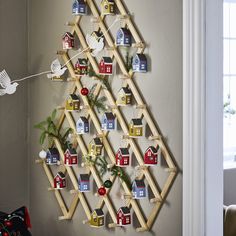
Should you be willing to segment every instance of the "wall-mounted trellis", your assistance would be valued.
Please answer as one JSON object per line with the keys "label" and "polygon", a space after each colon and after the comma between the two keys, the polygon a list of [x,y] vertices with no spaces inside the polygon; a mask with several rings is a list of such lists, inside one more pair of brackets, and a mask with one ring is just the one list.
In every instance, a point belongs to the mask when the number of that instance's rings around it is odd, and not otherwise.
{"label": "wall-mounted trellis", "polygon": [[[130,188],[124,181],[120,181],[123,188],[127,206],[134,211],[140,226],[136,229],[138,232],[150,230],[161,208],[164,203],[178,172],[177,167],[148,109],[134,81],[134,73],[128,71],[123,59],[111,35],[105,22],[105,15],[100,14],[94,0],[87,0],[86,2],[96,20],[98,26],[98,30],[103,34],[110,53],[119,66],[122,75],[118,78],[122,81],[122,87],[128,86],[132,92],[136,102],[136,108],[138,111],[138,117],[146,120],[152,134],[148,138],[155,145],[159,145],[162,155],[166,162],[168,167],[167,169],[168,177],[162,189],[158,185],[149,169],[154,167],[144,166],[143,154],[141,153],[139,145],[134,138],[129,137],[129,132],[128,125],[122,110],[116,103],[115,97],[110,90],[104,89],[101,82],[97,82],[94,92],[94,96],[98,96],[102,91],[106,97],[110,107],[118,122],[123,132],[123,138],[127,143],[127,147],[132,150],[139,166],[140,174],[139,179],[145,178],[151,190],[154,197],[149,201],[153,206],[150,214],[147,218],[143,215],[142,204],[139,200],[133,198]],[[88,220],[81,219],[85,222],[90,220],[92,210],[85,193],[80,192],[78,188],[78,174],[73,167],[65,165],[61,162],[60,167],[60,171],[67,174],[73,185],[73,190],[69,191],[73,194],[73,199],[71,205],[67,207],[60,190],[54,188],[54,177],[50,166],[43,160],[37,160],[37,163],[41,163],[49,180],[51,186],[48,190],[53,190],[60,207],[63,215],[58,218],[61,220],[68,220],[72,218],[79,203],[81,203]],[[102,131],[100,122],[94,108],[90,107],[88,99],[85,95],[80,97],[83,103],[83,109],[86,109],[87,118],[93,123],[96,130],[96,136],[102,139],[103,144],[107,154],[107,158],[111,165],[115,165],[115,154],[112,144],[109,139],[109,132]],[[135,42],[132,46],[137,48],[137,53],[143,53],[145,49],[145,44],[142,40],[132,21],[132,20],[125,7],[122,0],[115,0],[116,7],[119,12],[119,16],[123,23],[130,31]],[[71,112],[66,110],[65,105],[59,108],[63,111],[59,122],[58,127],[61,128],[66,119],[74,133],[77,144],[83,155],[87,155],[89,151],[83,136],[76,134],[76,127],[74,119]],[[95,208],[102,208],[106,205],[112,221],[107,223],[108,227],[117,227],[117,209],[115,209],[111,198],[109,194],[112,189],[108,189],[106,196],[101,196]],[[88,48],[87,43],[80,25],[82,16],[75,16],[74,22],[68,22],[68,26],[72,28],[71,33],[78,36],[82,50]],[[74,67],[71,62],[66,65],[70,74],[72,87],[70,92],[80,91],[83,87],[82,77],[75,73]],[[94,165],[84,166],[92,176],[98,188],[104,185]],[[91,54],[90,50],[85,50],[84,54],[88,59],[95,73],[99,73],[99,69],[96,60]],[[57,51],[66,64],[70,58],[68,51]],[[62,161],[64,157],[64,152],[59,141],[55,139],[54,142],[60,154]],[[117,176],[111,176],[110,180],[115,183]]]}

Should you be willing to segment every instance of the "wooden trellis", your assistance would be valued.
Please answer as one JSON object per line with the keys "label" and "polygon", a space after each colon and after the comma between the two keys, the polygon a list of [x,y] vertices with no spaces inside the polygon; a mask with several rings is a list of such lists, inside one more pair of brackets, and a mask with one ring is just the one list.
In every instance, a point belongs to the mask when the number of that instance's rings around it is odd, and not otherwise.
{"label": "wooden trellis", "polygon": [[[137,200],[133,198],[131,191],[124,181],[120,181],[125,192],[124,196],[127,200],[127,206],[134,211],[140,226],[136,230],[139,232],[150,230],[161,208],[164,203],[178,172],[177,167],[163,139],[161,134],[155,124],[148,108],[142,98],[134,80],[134,73],[127,71],[126,66],[120,53],[116,46],[105,22],[105,16],[100,13],[94,1],[95,0],[86,0],[87,4],[98,25],[98,29],[103,34],[109,48],[108,49],[112,56],[119,66],[122,74],[121,79],[124,87],[129,86],[136,101],[136,108],[138,111],[138,117],[146,120],[152,134],[147,138],[160,147],[162,155],[167,164],[168,177],[162,189],[158,186],[156,181],[150,171],[149,167],[144,165],[143,155],[137,142],[128,135],[129,131],[123,112],[117,104],[112,92],[103,88],[101,82],[97,82],[94,95],[98,96],[102,90],[112,110],[118,121],[123,132],[123,137],[127,142],[127,147],[132,149],[139,165],[140,174],[139,178],[145,178],[154,196],[149,202],[153,205],[151,213],[146,219],[142,212],[142,204],[138,204]],[[86,193],[79,192],[78,187],[78,182],[75,171],[72,167],[63,164],[64,153],[60,143],[55,138],[54,143],[59,151],[61,159],[60,166],[60,171],[67,174],[71,181],[74,189],[70,191],[73,196],[72,204],[67,208],[60,190],[54,188],[51,167],[46,164],[44,160],[35,161],[42,164],[51,185],[49,189],[54,192],[62,212],[62,216],[59,217],[60,220],[68,220],[72,218],[79,203],[81,203],[86,215],[87,219],[82,219],[86,224],[90,219],[92,210],[86,197]],[[100,122],[94,109],[90,107],[89,102],[86,96],[80,96],[83,103],[83,109],[86,109],[87,118],[93,123],[96,130],[96,136],[102,139],[103,144],[106,151],[110,166],[115,165],[115,154],[109,139],[109,132],[102,131]],[[135,42],[132,46],[137,48],[137,53],[143,53],[145,49],[145,44],[142,40],[132,21],[132,20],[125,7],[122,0],[115,0],[116,6],[119,12],[118,16],[130,31]],[[80,21],[82,16],[76,16],[73,22],[66,23],[72,28],[71,33],[78,36],[82,50],[92,66],[95,73],[99,73],[98,65],[95,59],[91,54],[90,50],[86,50],[88,46],[80,26]],[[77,144],[83,155],[88,155],[88,150],[83,135],[76,134],[76,126],[71,112],[67,111],[64,105],[58,108],[63,111],[58,124],[59,129],[66,119],[74,132]],[[109,228],[118,226],[116,210],[109,195],[111,189],[109,189],[106,195],[100,197],[96,208],[102,208],[106,206],[111,217],[111,222],[108,223]],[[75,93],[83,88],[82,80],[82,76],[77,75],[71,62],[66,64],[70,75],[72,84],[71,93]],[[93,178],[98,188],[104,185],[94,165],[83,166]],[[66,63],[70,58],[68,51],[58,51],[58,53]],[[118,177],[111,176],[110,180],[114,183]]]}

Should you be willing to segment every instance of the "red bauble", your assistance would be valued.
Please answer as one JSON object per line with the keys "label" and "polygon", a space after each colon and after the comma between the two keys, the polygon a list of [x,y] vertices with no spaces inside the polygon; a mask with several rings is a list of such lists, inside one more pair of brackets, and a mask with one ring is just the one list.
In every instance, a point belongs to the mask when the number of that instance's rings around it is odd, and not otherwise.
{"label": "red bauble", "polygon": [[10,227],[11,227],[13,223],[10,221],[5,221],[4,224],[5,226]]}
{"label": "red bauble", "polygon": [[98,193],[100,196],[104,196],[106,194],[106,190],[105,187],[101,187],[98,189]]}
{"label": "red bauble", "polygon": [[86,87],[81,89],[81,93],[83,96],[87,96],[89,92],[89,91]]}
{"label": "red bauble", "polygon": [[10,235],[6,232],[3,232],[3,236],[8,236]]}

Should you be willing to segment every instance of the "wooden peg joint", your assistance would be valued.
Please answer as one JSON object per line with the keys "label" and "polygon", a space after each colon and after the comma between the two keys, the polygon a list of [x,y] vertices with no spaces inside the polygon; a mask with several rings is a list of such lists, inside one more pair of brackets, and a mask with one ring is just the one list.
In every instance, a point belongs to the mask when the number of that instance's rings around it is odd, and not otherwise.
{"label": "wooden peg joint", "polygon": [[127,75],[123,74],[125,75],[121,75],[120,78],[121,79],[126,80],[127,79],[131,79],[131,76]]}
{"label": "wooden peg joint", "polygon": [[79,192],[79,190],[73,189],[75,190],[70,190],[70,194],[78,194]]}
{"label": "wooden peg joint", "polygon": [[166,168],[165,171],[170,173],[171,172],[175,172],[176,173],[177,172],[177,168],[176,167],[174,168]]}
{"label": "wooden peg joint", "polygon": [[162,201],[162,199],[160,198],[153,198],[149,200],[151,201],[149,202],[154,203],[158,202],[161,203]]}
{"label": "wooden peg joint", "polygon": [[59,216],[58,218],[60,221],[65,220],[69,220],[71,219],[67,216]]}
{"label": "wooden peg joint", "polygon": [[39,159],[34,161],[36,162],[34,163],[39,164],[43,164],[45,162],[43,160]]}
{"label": "wooden peg joint", "polygon": [[161,138],[161,136],[159,135],[157,136],[149,136],[148,139],[152,141],[155,140],[160,140]]}
{"label": "wooden peg joint", "polygon": [[132,196],[128,194],[124,194],[120,197],[124,200],[125,199],[132,199]]}
{"label": "wooden peg joint", "polygon": [[115,46],[112,46],[104,48],[108,51],[113,51],[116,47]]}
{"label": "wooden peg joint", "polygon": [[144,48],[145,46],[143,42],[140,42],[132,44],[132,47],[137,48]]}
{"label": "wooden peg joint", "polygon": [[108,226],[109,228],[122,227],[122,226],[116,223],[112,223],[108,224]]}
{"label": "wooden peg joint", "polygon": [[122,134],[122,139],[126,140],[124,139],[130,139],[130,136],[127,134],[123,135]]}
{"label": "wooden peg joint", "polygon": [[114,162],[113,164],[109,164],[108,163],[107,168],[110,169],[115,166]]}
{"label": "wooden peg joint", "polygon": [[57,106],[56,109],[59,110],[64,110],[66,108],[62,106]]}
{"label": "wooden peg joint", "polygon": [[129,18],[131,16],[127,14],[124,15],[117,15],[117,17],[119,20],[123,20]]}
{"label": "wooden peg joint", "polygon": [[93,23],[100,23],[101,20],[100,17],[94,17],[96,16],[92,17],[91,18],[90,22]]}
{"label": "wooden peg joint", "polygon": [[61,50],[56,52],[58,53],[56,54],[61,55],[65,55],[66,53],[66,51]]}
{"label": "wooden peg joint", "polygon": [[146,104],[141,104],[143,105],[135,105],[135,108],[138,109],[146,109]]}
{"label": "wooden peg joint", "polygon": [[141,228],[136,228],[136,232],[143,232],[148,230],[148,227],[139,227]]}
{"label": "wooden peg joint", "polygon": [[143,170],[143,171],[148,169],[148,166],[142,165],[138,166],[137,167],[136,165],[135,170]]}
{"label": "wooden peg joint", "polygon": [[66,22],[66,26],[75,26],[75,23],[73,22]]}
{"label": "wooden peg joint", "polygon": [[48,191],[55,191],[56,189],[52,187],[48,187]]}

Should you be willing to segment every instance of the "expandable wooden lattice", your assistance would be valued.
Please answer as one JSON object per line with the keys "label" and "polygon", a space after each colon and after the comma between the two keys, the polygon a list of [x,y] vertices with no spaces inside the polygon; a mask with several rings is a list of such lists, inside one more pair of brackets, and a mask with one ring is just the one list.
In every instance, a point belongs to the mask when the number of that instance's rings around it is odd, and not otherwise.
{"label": "expandable wooden lattice", "polygon": [[[146,218],[143,214],[142,205],[141,201],[132,198],[132,194],[130,189],[125,182],[120,181],[125,192],[124,196],[127,200],[127,206],[134,211],[140,226],[136,229],[138,232],[150,230],[160,210],[177,175],[177,167],[171,156],[163,139],[147,107],[143,101],[142,97],[134,81],[134,73],[128,72],[121,54],[116,46],[105,22],[105,16],[100,13],[94,1],[95,0],[86,0],[92,14],[96,19],[98,28],[104,35],[110,53],[119,66],[122,74],[121,79],[124,87],[128,86],[131,90],[137,104],[136,108],[138,111],[138,117],[145,119],[150,128],[152,135],[148,138],[156,145],[160,145],[162,156],[166,162],[168,167],[166,170],[168,173],[168,177],[162,189],[158,186],[157,182],[152,175],[150,171],[150,167],[144,165],[143,155],[140,150],[138,142],[129,136],[128,125],[121,108],[116,105],[116,101],[111,91],[104,89],[99,81],[94,92],[95,96],[99,96],[100,92],[103,91],[109,103],[113,113],[116,117],[124,134],[122,139],[126,139],[128,148],[132,149],[134,155],[137,160],[141,174],[138,178],[145,178],[154,196],[150,201],[153,206],[151,214]],[[51,168],[42,160],[36,161],[42,164],[51,186],[48,190],[53,190],[62,212],[63,216],[58,217],[61,220],[68,220],[72,218],[77,207],[80,202],[88,219],[83,222],[90,221],[92,210],[86,197],[86,193],[79,192],[77,176],[73,167],[65,166],[61,160],[60,171],[67,174],[71,181],[74,189],[69,192],[74,195],[71,205],[67,208],[60,190],[54,189],[53,176]],[[115,164],[115,156],[112,144],[109,140],[109,132],[105,132],[101,130],[101,125],[95,110],[89,106],[88,100],[86,96],[81,96],[82,101],[87,114],[87,118],[93,123],[97,133],[96,136],[102,138],[103,144],[111,164]],[[129,29],[135,42],[132,46],[137,48],[137,53],[143,53],[145,48],[145,44],[142,40],[134,25],[130,16],[121,0],[114,0],[120,15],[119,16],[122,21]],[[66,119],[70,126],[74,131],[77,143],[83,155],[88,155],[88,150],[83,135],[76,135],[76,129],[75,122],[71,112],[67,111],[64,105],[61,109],[63,110],[58,126],[61,127]],[[100,198],[95,208],[102,208],[106,206],[111,217],[111,222],[107,222],[109,227],[117,227],[117,217],[116,215],[117,211],[114,207],[112,200],[109,195],[111,189],[109,189],[106,195]],[[73,22],[67,23],[72,29],[71,33],[78,36],[82,49],[88,48],[84,35],[80,26],[81,16],[76,16]],[[81,77],[75,73],[74,67],[70,61],[67,65],[73,84],[71,91],[72,93],[79,91],[83,88]],[[84,166],[92,176],[98,188],[104,185],[94,165]],[[97,74],[99,70],[96,60],[91,54],[90,49],[83,52],[90,62],[95,72]],[[58,53],[66,63],[70,58],[68,51],[59,51]],[[58,140],[55,140],[55,146],[58,148],[62,161],[64,157],[64,153]],[[111,176],[110,180],[114,183],[117,177]]]}

